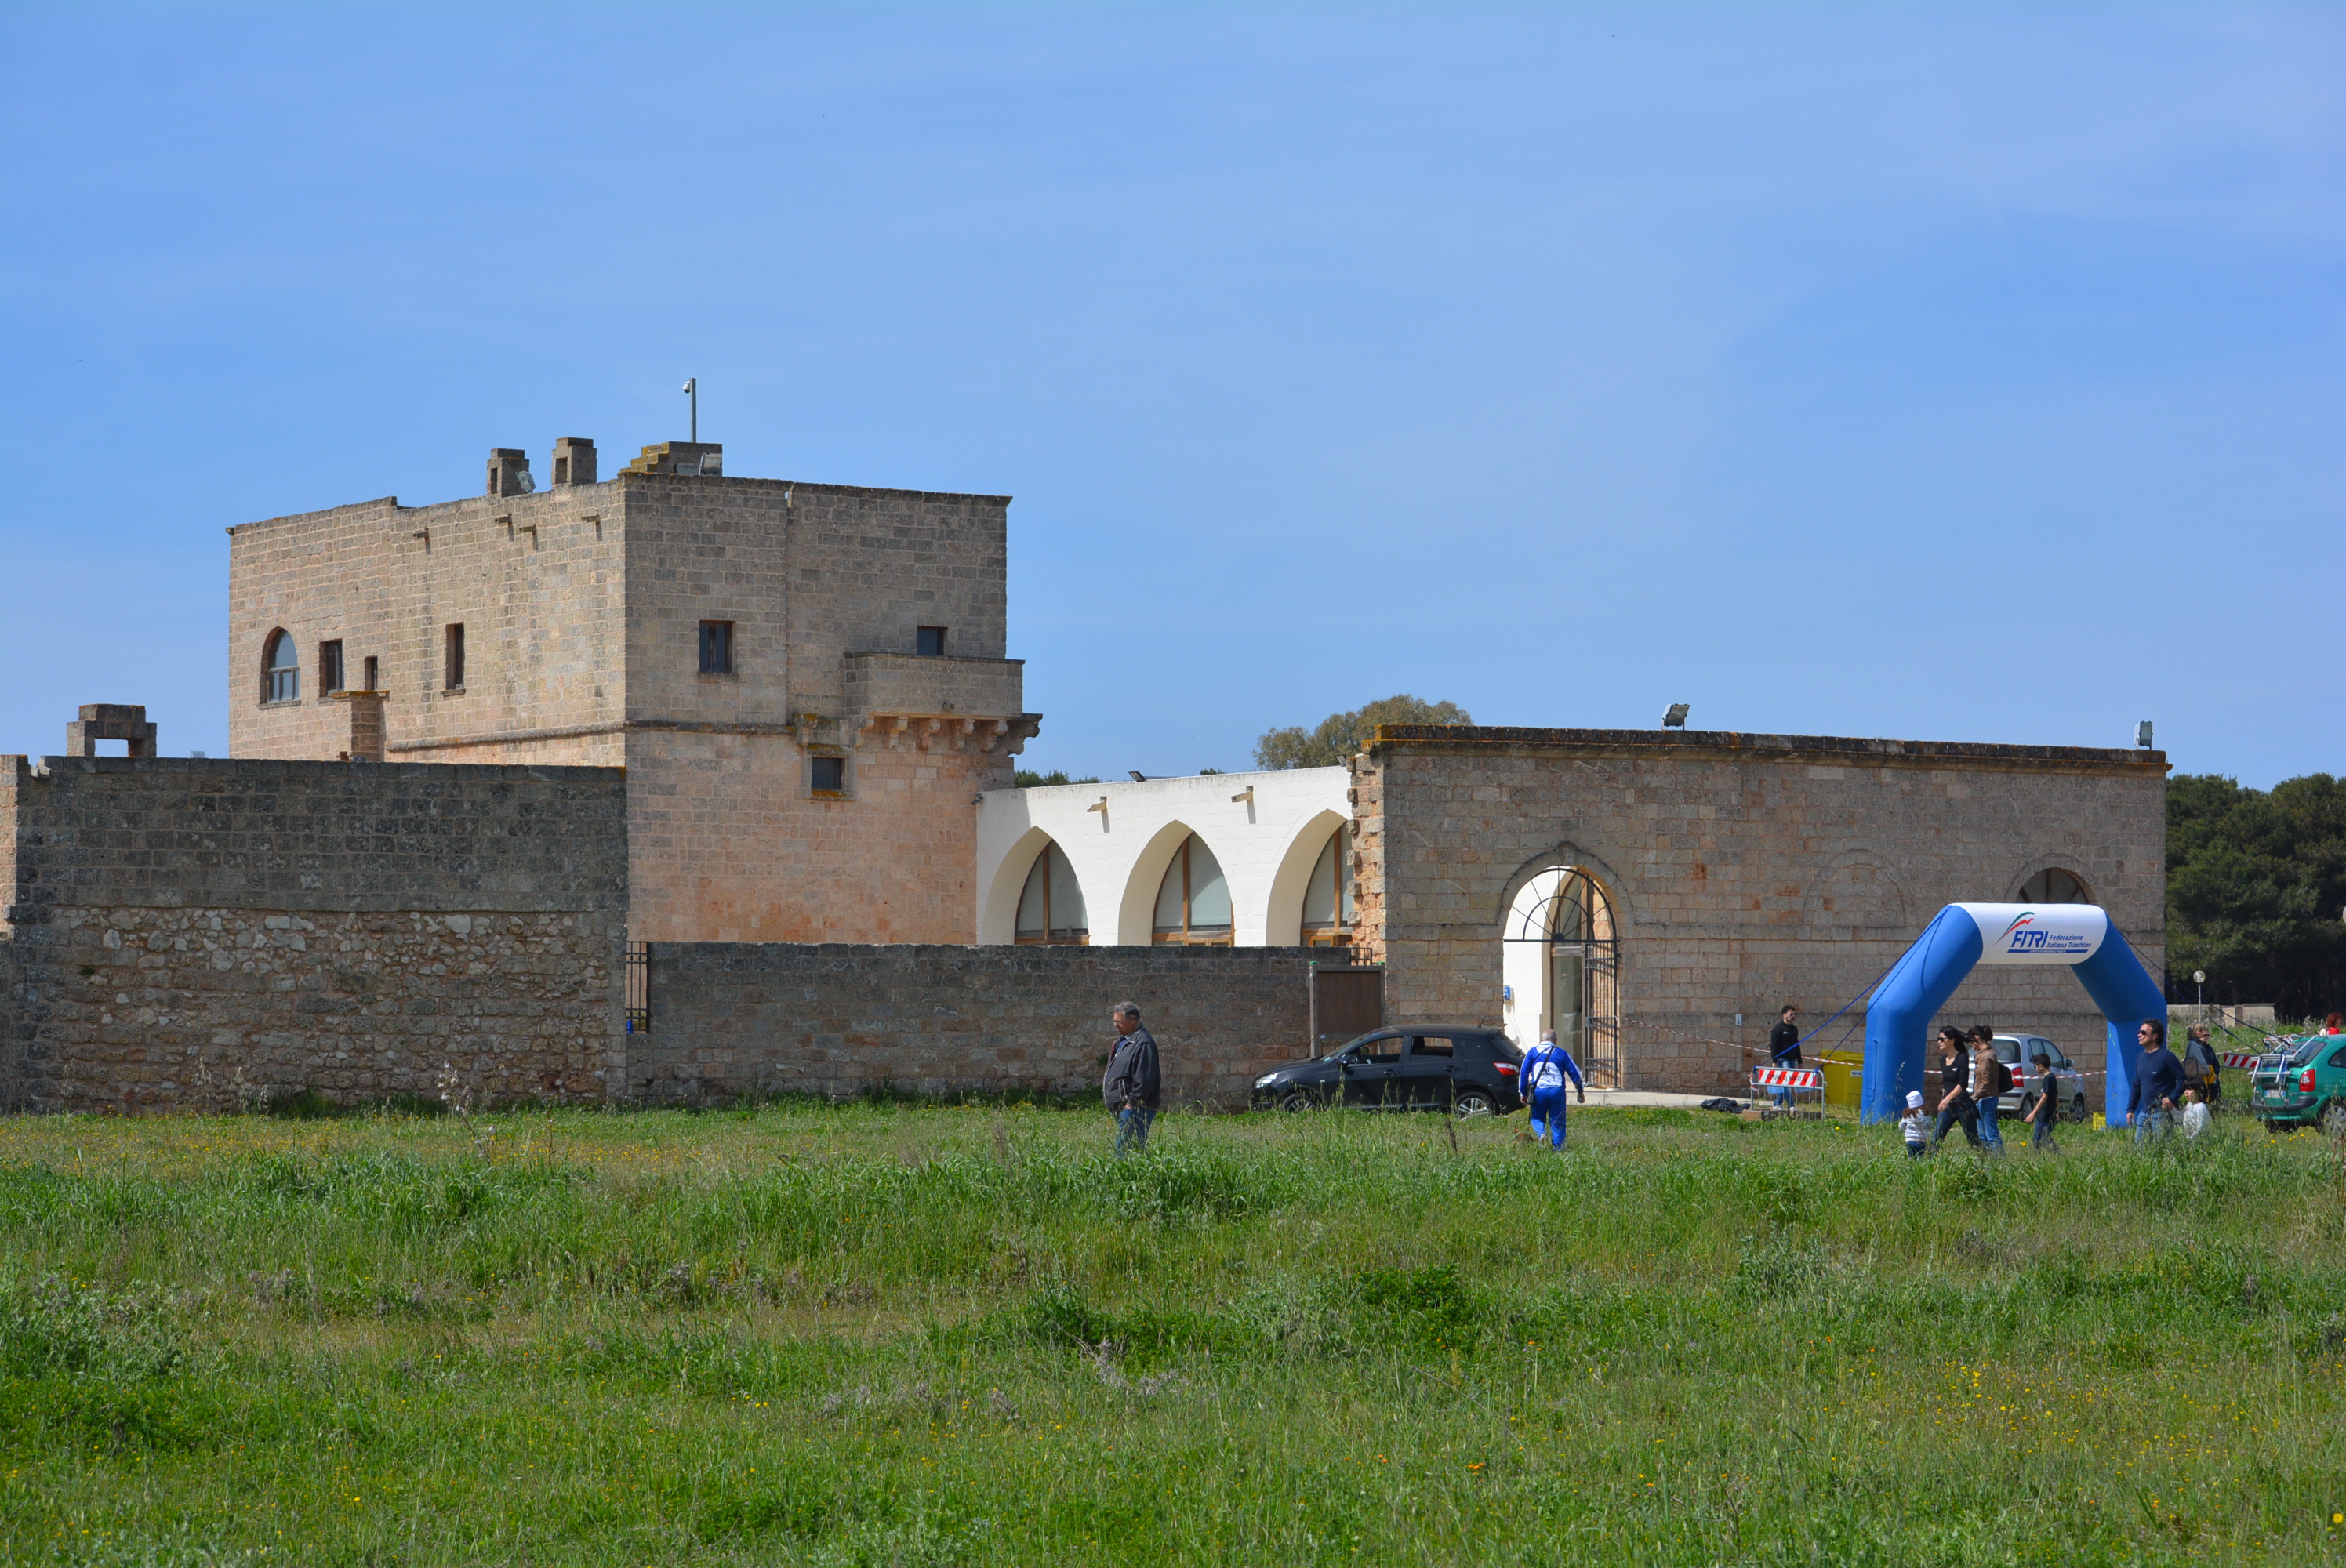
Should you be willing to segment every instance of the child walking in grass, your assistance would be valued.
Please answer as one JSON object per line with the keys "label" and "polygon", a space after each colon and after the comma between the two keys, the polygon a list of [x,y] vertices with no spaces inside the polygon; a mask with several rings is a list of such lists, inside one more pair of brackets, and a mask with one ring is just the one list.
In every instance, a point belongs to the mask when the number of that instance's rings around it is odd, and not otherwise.
{"label": "child walking in grass", "polygon": [[1910,1091],[1906,1098],[1906,1112],[1900,1124],[1908,1156],[1920,1158],[1926,1151],[1930,1124],[1925,1109],[1923,1095],[1919,1091]]}
{"label": "child walking in grass", "polygon": [[2054,1128],[2059,1115],[2059,1095],[2057,1076],[2049,1055],[2040,1052],[2032,1056],[2031,1062],[2038,1075],[2039,1094],[2025,1118],[2032,1127],[2030,1145],[2032,1151],[2057,1152],[2054,1140]]}

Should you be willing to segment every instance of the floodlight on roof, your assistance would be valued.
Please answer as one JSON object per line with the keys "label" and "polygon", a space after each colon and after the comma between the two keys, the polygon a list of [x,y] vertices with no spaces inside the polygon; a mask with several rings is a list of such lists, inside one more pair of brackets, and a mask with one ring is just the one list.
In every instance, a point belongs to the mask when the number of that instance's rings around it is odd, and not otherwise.
{"label": "floodlight on roof", "polygon": [[2143,720],[2138,723],[2137,730],[2136,744],[2138,748],[2147,748],[2153,746],[2153,722],[2148,720]]}
{"label": "floodlight on roof", "polygon": [[1685,728],[1690,705],[1686,703],[1675,703],[1669,706],[1663,721],[1664,727]]}

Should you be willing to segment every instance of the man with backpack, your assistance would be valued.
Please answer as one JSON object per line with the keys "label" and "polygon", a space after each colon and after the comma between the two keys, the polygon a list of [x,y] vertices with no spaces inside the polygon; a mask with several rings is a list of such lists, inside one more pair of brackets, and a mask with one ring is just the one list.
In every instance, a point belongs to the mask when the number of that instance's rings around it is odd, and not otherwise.
{"label": "man with backpack", "polygon": [[1545,1135],[1553,1149],[1560,1151],[1566,1141],[1566,1079],[1577,1090],[1581,1103],[1586,1104],[1585,1078],[1570,1054],[1556,1042],[1553,1031],[1544,1031],[1539,1043],[1525,1054],[1518,1068],[1520,1092],[1530,1110],[1530,1128],[1535,1146]]}
{"label": "man with backpack", "polygon": [[1980,1141],[1993,1154],[2004,1153],[1998,1122],[2001,1096],[2010,1091],[2014,1083],[2008,1067],[1999,1060],[1994,1049],[1994,1031],[1989,1026],[1978,1025],[1969,1032],[1974,1070],[1973,1095],[1977,1105]]}

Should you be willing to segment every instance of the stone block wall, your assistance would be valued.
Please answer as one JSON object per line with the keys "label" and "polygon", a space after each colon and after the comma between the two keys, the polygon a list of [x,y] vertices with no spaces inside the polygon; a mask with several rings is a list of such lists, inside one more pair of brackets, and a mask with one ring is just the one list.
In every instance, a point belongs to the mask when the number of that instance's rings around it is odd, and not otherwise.
{"label": "stone block wall", "polygon": [[627,1040],[627,1076],[631,1095],[651,1101],[788,1091],[847,1096],[885,1084],[927,1093],[1042,1088],[1059,1093],[1096,1092],[1116,1002],[1135,1001],[1160,1046],[1168,1104],[1242,1106],[1251,1080],[1268,1068],[1309,1054],[1308,948],[1003,947],[654,943],[649,950],[652,1029]]}
{"label": "stone block wall", "polygon": [[338,1098],[428,1093],[444,1061],[484,1095],[595,1096],[616,1066],[627,871],[625,774],[616,769],[344,764],[216,759],[46,759],[42,769],[0,757],[0,935],[15,966],[15,1019],[0,1058],[0,1101],[41,1109],[221,1105],[236,1095],[313,1089]]}
{"label": "stone block wall", "polygon": [[[2052,865],[2077,873],[2157,976],[2164,960],[2165,757],[2156,752],[1699,734],[1387,726],[1354,765],[1359,916],[1354,952],[1386,965],[1389,1016],[1502,1023],[1501,926],[1515,892],[1542,868],[1579,865],[1605,888],[1618,921],[1624,1084],[1707,1093],[1741,1082],[1746,1048],[1760,1047],[1782,1002],[1799,1002],[1810,1028],[1870,986],[1945,902],[2013,900],[2026,879]],[[2076,981],[2060,970],[1984,969],[1955,995],[1947,1021],[2040,1029],[2089,1066],[2103,1060],[2103,1021]],[[1862,1003],[1843,1019],[1862,1050]]]}
{"label": "stone block wall", "polygon": [[[621,533],[614,485],[597,485],[405,507],[389,498],[230,528],[230,704],[232,756],[332,760],[348,745],[349,715],[319,688],[318,646],[342,641],[346,684],[362,686],[365,657],[376,657],[390,756],[424,761],[609,765],[618,760],[617,724],[627,716],[622,659],[627,632]],[[302,674],[298,701],[264,704],[261,672],[267,637],[280,626],[295,638]],[[453,623],[465,626],[464,689],[446,690],[444,631]]]}
{"label": "stone block wall", "polygon": [[980,791],[1009,787],[1015,762],[1005,747],[988,753],[967,742],[875,741],[846,752],[848,792],[839,799],[818,798],[811,789],[807,750],[788,738],[717,733],[629,736],[630,932],[637,940],[760,942],[864,941],[927,942],[975,941],[976,799]]}
{"label": "stone block wall", "polygon": [[[362,683],[365,657],[377,657],[387,759],[468,764],[626,766],[634,774],[636,935],[668,940],[970,941],[977,793],[1009,784],[1014,755],[1035,725],[1021,710],[1022,667],[1005,657],[1007,498],[631,471],[607,482],[406,508],[393,498],[230,529],[230,735],[235,756],[331,759],[353,748],[349,708],[318,690],[318,645],[341,641],[347,682]],[[272,630],[293,636],[304,682],[297,701],[264,704],[260,665]],[[700,669],[700,623],[730,623],[732,669]],[[846,758],[851,788],[834,798],[811,789],[810,759]],[[444,633],[451,623],[465,626],[464,687],[446,690]],[[922,626],[945,628],[947,658],[916,657]]]}

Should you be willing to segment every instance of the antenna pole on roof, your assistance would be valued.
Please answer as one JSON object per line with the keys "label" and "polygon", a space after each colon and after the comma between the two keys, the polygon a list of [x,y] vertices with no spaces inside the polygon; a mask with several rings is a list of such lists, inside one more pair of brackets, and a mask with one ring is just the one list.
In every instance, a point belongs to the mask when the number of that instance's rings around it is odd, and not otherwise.
{"label": "antenna pole on roof", "polygon": [[693,443],[698,444],[697,418],[698,404],[697,389],[697,377],[688,378],[681,390],[688,394],[690,400],[690,433],[689,439]]}

